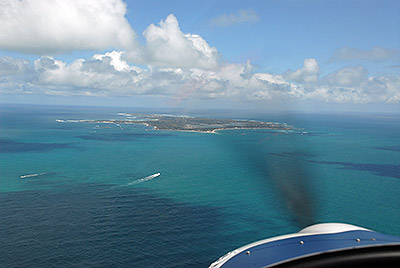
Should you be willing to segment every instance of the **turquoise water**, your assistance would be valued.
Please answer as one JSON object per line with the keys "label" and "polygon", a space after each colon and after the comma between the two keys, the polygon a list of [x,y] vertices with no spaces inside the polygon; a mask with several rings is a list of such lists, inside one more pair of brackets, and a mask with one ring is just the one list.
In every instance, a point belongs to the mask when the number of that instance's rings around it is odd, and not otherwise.
{"label": "turquoise water", "polygon": [[[110,125],[70,122],[58,123],[56,119],[124,119],[118,112],[183,113],[178,111],[160,111],[113,108],[12,106],[0,107],[0,198],[2,206],[0,214],[0,236],[5,246],[0,249],[0,266],[15,267],[39,266],[78,267],[205,267],[227,252],[247,243],[279,234],[294,232],[306,224],[329,221],[349,223],[400,236],[400,197],[400,119],[399,115],[321,114],[241,114],[221,111],[190,114],[196,116],[238,118],[284,122],[303,129],[293,133],[259,130],[237,130],[221,131],[217,134],[159,131],[140,125]],[[20,175],[39,174],[21,179]],[[147,177],[160,172],[158,177]]]}

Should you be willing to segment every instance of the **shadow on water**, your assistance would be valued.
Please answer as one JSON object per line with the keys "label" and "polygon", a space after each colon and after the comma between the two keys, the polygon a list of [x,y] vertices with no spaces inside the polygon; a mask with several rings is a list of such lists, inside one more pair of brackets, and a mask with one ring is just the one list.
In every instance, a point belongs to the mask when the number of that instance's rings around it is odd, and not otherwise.
{"label": "shadow on water", "polygon": [[19,142],[6,139],[0,139],[0,153],[15,153],[38,152],[46,152],[58,149],[67,149],[74,148],[76,147],[70,144],[58,143],[35,143]]}
{"label": "shadow on water", "polygon": [[173,134],[165,133],[161,133],[147,132],[145,133],[93,133],[89,135],[86,135],[78,136],[78,138],[86,140],[107,141],[113,141],[117,142],[124,141],[134,141],[139,140],[141,141],[145,139],[157,138],[164,137],[174,136]]}
{"label": "shadow on water", "polygon": [[218,208],[178,203],[170,199],[161,197],[149,190],[142,188],[112,188],[105,186],[83,184],[76,187],[59,191],[32,191],[0,193],[0,201],[3,207],[0,211],[0,235],[2,242],[0,249],[0,267],[206,267],[221,254],[212,247],[219,248],[216,239],[222,227],[222,217]]}
{"label": "shadow on water", "polygon": [[400,178],[400,165],[388,164],[371,164],[359,163],[345,162],[323,161],[319,161],[309,160],[309,162],[314,163],[328,165],[333,165],[338,166],[342,169],[355,170],[360,171],[364,171],[369,172],[375,175],[385,177]]}
{"label": "shadow on water", "polygon": [[375,147],[372,148],[379,150],[391,151],[396,152],[400,152],[400,145],[396,145],[398,146],[391,146]]}
{"label": "shadow on water", "polygon": [[[268,153],[272,156],[280,157],[298,159],[295,161],[305,161],[310,163],[326,165],[331,165],[336,166],[342,169],[361,171],[368,172],[375,175],[385,177],[400,178],[400,165],[390,164],[378,164],[362,163],[346,162],[332,161],[312,160],[308,158],[316,158],[319,156],[308,152],[301,152],[295,151],[293,152]],[[397,151],[397,146],[390,146],[386,147],[374,147],[380,150]]]}

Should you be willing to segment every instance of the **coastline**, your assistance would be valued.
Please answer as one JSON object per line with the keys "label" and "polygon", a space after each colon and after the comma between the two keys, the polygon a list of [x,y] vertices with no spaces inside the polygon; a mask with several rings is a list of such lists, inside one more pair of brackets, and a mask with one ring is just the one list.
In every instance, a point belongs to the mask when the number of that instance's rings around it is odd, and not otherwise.
{"label": "coastline", "polygon": [[202,133],[219,134],[218,131],[227,130],[263,129],[266,130],[294,130],[296,128],[285,123],[270,122],[266,122],[251,120],[220,119],[214,119],[178,116],[174,117],[170,116],[156,115],[142,115],[141,120],[107,119],[89,120],[55,120],[60,123],[72,123],[76,122],[81,123],[110,124],[118,125],[123,124],[140,124],[147,127],[151,127],[155,130],[193,132]]}

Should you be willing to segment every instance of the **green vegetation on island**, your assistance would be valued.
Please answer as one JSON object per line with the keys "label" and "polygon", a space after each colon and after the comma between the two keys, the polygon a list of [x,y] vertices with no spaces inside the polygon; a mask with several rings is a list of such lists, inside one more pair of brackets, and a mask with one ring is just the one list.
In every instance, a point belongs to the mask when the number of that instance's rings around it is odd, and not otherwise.
{"label": "green vegetation on island", "polygon": [[126,116],[126,119],[120,120],[79,120],[79,122],[105,123],[116,124],[144,124],[152,127],[156,130],[183,131],[189,131],[214,133],[218,130],[245,129],[262,129],[285,130],[291,130],[295,128],[284,123],[268,122],[264,122],[252,120],[226,119],[218,119],[202,118],[186,116],[151,114],[128,114],[124,113],[120,115]]}

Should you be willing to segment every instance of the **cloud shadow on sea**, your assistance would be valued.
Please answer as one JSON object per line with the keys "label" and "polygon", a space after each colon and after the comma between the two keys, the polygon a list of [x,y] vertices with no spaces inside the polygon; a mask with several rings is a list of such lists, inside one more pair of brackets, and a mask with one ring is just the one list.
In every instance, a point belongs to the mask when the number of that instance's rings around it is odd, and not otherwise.
{"label": "cloud shadow on sea", "polygon": [[223,215],[219,208],[178,202],[161,196],[152,191],[142,188],[113,188],[103,185],[90,185],[80,184],[73,187],[60,189],[56,191],[31,191],[0,193],[0,202],[5,206],[0,212],[0,225],[4,227],[0,231],[2,239],[0,266],[5,267],[12,265],[19,266],[69,266],[124,267],[169,267],[172,263],[176,267],[206,267],[224,253],[217,250],[220,246],[218,240],[229,241],[226,236],[221,237],[220,232],[223,227]]}
{"label": "cloud shadow on sea", "polygon": [[314,132],[293,131],[280,131],[274,130],[256,129],[252,129],[247,131],[257,133],[263,133],[277,136],[278,135],[287,135],[306,136],[332,136],[332,134],[329,134],[321,132],[317,132],[313,131]]}
{"label": "cloud shadow on sea", "polygon": [[[318,155],[305,151],[293,151],[291,152],[268,153],[270,155],[276,157],[283,157],[296,159],[312,163],[327,165],[332,165],[337,166],[342,169],[362,171],[369,172],[375,175],[379,176],[396,178],[400,178],[400,165],[390,164],[380,164],[358,163],[349,162],[331,161],[312,160],[309,158],[314,158],[318,157]],[[396,151],[397,147],[393,145],[394,149],[385,147],[381,150],[390,150]]]}
{"label": "cloud shadow on sea", "polygon": [[86,140],[105,141],[113,141],[117,142],[126,141],[130,141],[143,140],[147,139],[163,137],[174,136],[173,134],[161,133],[153,133],[147,132],[149,133],[94,133],[87,135],[76,136],[78,137],[78,138]]}
{"label": "cloud shadow on sea", "polygon": [[396,145],[398,146],[387,146],[377,147],[373,147],[374,149],[381,150],[391,151],[396,152],[400,152],[400,145]]}
{"label": "cloud shadow on sea", "polygon": [[369,172],[375,175],[381,176],[385,177],[400,178],[400,165],[386,164],[365,164],[346,162],[323,161],[320,161],[308,160],[309,162],[328,165],[334,165],[339,166],[342,168],[340,169],[345,169],[363,171]]}
{"label": "cloud shadow on sea", "polygon": [[276,153],[269,153],[269,155],[283,157],[288,157],[305,158],[314,158],[318,156],[319,155],[306,151],[301,150],[297,150],[295,151],[288,151]]}
{"label": "cloud shadow on sea", "polygon": [[5,139],[0,139],[0,153],[17,153],[36,152],[40,152],[38,153],[53,151],[51,150],[66,149],[74,148],[76,147],[70,144],[60,143],[41,143],[21,142]]}

